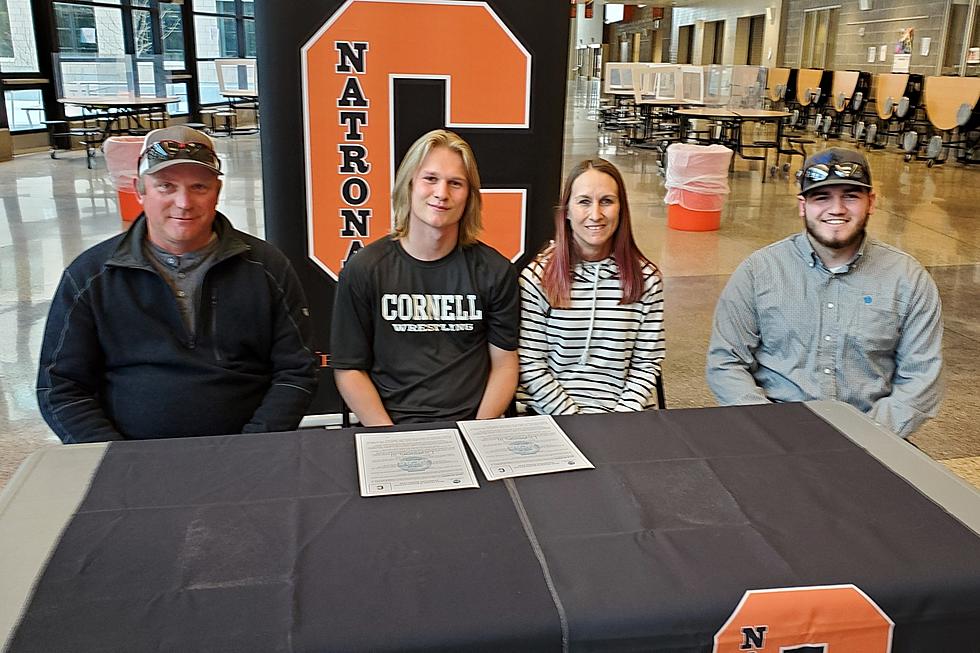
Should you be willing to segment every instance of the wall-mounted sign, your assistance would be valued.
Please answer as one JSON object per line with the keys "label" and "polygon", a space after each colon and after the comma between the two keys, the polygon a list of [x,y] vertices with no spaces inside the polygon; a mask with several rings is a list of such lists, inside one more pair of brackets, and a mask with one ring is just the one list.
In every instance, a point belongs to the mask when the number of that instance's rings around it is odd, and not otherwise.
{"label": "wall-mounted sign", "polygon": [[895,54],[893,60],[891,72],[894,73],[910,73],[910,68],[911,54]]}

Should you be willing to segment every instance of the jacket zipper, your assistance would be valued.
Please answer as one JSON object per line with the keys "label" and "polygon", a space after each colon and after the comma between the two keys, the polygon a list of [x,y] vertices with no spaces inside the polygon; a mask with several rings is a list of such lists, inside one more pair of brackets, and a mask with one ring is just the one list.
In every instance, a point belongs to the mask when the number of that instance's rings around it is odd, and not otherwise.
{"label": "jacket zipper", "polygon": [[222,358],[218,345],[217,322],[217,291],[213,288],[211,292],[211,298],[210,302],[211,308],[211,336],[213,347],[213,353],[216,360],[221,362]]}

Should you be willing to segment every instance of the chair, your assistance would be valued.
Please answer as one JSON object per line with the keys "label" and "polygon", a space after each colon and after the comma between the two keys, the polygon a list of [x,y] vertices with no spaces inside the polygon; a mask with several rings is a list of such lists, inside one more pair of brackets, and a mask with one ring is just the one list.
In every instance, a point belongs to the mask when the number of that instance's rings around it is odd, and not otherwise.
{"label": "chair", "polygon": [[659,410],[666,410],[667,408],[665,396],[665,390],[663,380],[663,371],[661,368],[661,373],[657,376],[655,388],[657,399],[657,406]]}

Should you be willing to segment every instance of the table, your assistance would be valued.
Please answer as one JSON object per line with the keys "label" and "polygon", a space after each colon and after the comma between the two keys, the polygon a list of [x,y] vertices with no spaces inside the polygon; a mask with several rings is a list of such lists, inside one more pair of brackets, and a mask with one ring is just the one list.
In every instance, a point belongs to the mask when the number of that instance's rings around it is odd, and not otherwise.
{"label": "table", "polygon": [[[255,127],[250,129],[246,128],[241,130],[237,129],[237,116],[235,119],[235,125],[234,129],[230,128],[227,117],[226,118],[226,127],[229,132],[234,131],[241,133],[255,133],[258,131],[259,119],[259,95],[257,90],[253,89],[231,89],[221,91],[222,96],[228,99],[228,107],[231,112],[236,112],[239,106],[253,110],[254,112]],[[212,124],[214,132],[216,126]]]}
{"label": "table", "polygon": [[[700,108],[677,109],[674,113],[683,119],[686,126],[692,119],[704,119],[718,121],[726,127],[720,138],[715,140],[731,148],[741,157],[746,160],[763,160],[762,180],[765,184],[768,165],[767,154],[769,148],[777,149],[777,165],[783,137],[783,122],[793,114],[785,111],[745,108],[698,107]],[[746,122],[776,123],[775,141],[746,144],[742,142],[742,125]],[[763,149],[763,155],[749,155],[744,152],[745,147]]]}
{"label": "table", "polygon": [[59,103],[80,107],[84,110],[95,112],[106,112],[108,120],[104,123],[101,136],[103,140],[112,134],[121,132],[119,125],[120,118],[133,119],[140,128],[146,128],[141,122],[141,114],[149,112],[166,112],[166,105],[180,101],[177,97],[122,96],[83,96],[59,98]]}
{"label": "table", "polygon": [[[12,628],[28,596],[32,598],[9,651],[92,650],[475,650],[634,650],[707,651],[726,622],[740,637],[765,638],[778,651],[779,623],[727,621],[748,589],[856,585],[894,622],[892,651],[974,651],[980,614],[980,495],[909,444],[881,430],[852,408],[833,402],[560,417],[559,422],[597,469],[487,483],[479,489],[365,499],[359,497],[351,431],[321,431],[53,447],[32,455],[0,496],[0,640]],[[60,533],[60,540],[36,589],[31,586]]]}

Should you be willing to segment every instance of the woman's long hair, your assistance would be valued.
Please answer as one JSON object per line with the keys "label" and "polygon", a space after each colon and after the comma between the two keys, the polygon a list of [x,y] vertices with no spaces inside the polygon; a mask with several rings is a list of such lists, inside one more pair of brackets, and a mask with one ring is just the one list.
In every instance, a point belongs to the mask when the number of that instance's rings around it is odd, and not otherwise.
{"label": "woman's long hair", "polygon": [[640,300],[644,286],[643,265],[652,263],[645,257],[636,244],[632,233],[630,212],[623,178],[617,168],[606,159],[585,159],[572,169],[565,181],[559,205],[555,212],[555,232],[554,243],[542,274],[543,289],[551,305],[557,307],[567,307],[570,303],[570,296],[572,271],[581,258],[575,243],[568,215],[573,183],[581,175],[590,169],[609,175],[616,182],[619,204],[619,220],[617,229],[612,238],[612,255],[618,267],[623,294],[620,304],[630,304]]}

